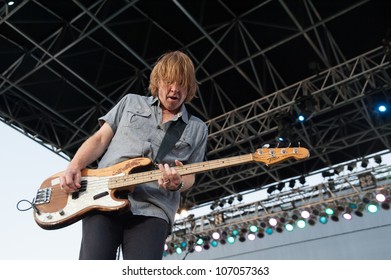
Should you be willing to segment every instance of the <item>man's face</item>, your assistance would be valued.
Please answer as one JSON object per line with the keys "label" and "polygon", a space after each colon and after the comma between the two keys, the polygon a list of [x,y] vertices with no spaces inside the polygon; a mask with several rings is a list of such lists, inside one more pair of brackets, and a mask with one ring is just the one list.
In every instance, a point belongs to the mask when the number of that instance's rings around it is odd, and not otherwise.
{"label": "man's face", "polygon": [[187,90],[177,85],[177,83],[175,82],[166,81],[160,80],[159,83],[158,96],[161,103],[163,107],[164,108],[173,113],[177,113],[178,112],[180,107],[185,100],[187,95]]}

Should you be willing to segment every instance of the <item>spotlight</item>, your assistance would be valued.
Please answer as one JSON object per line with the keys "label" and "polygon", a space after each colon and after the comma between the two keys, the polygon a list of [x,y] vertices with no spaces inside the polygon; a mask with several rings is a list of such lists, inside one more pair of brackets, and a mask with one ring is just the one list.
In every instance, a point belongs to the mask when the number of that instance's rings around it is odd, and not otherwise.
{"label": "spotlight", "polygon": [[326,224],[328,220],[327,216],[323,215],[322,214],[319,218],[319,222],[322,224]]}
{"label": "spotlight", "polygon": [[243,196],[240,194],[237,195],[237,199],[240,203],[243,199]]}
{"label": "spotlight", "polygon": [[234,197],[231,197],[228,199],[228,203],[231,205],[233,203],[234,199]]}
{"label": "spotlight", "polygon": [[304,209],[301,213],[301,217],[305,219],[309,218],[310,216],[310,212],[309,211],[305,209],[305,211]]}
{"label": "spotlight", "polygon": [[210,209],[213,210],[218,206],[218,202],[216,200],[215,203],[214,201],[212,205],[211,203]]}
{"label": "spotlight", "polygon": [[378,211],[378,207],[377,203],[373,202],[369,203],[367,206],[367,210],[371,213],[376,213]]}
{"label": "spotlight", "polygon": [[302,229],[305,228],[306,224],[306,222],[302,219],[300,219],[296,221],[296,223],[297,227]]}
{"label": "spotlight", "polygon": [[323,170],[322,175],[324,178],[333,176],[334,174],[328,171],[324,171]]}
{"label": "spotlight", "polygon": [[219,203],[219,206],[222,207],[225,205],[226,201],[224,198],[223,201],[222,199]]}
{"label": "spotlight", "polygon": [[362,168],[366,168],[368,166],[369,160],[364,158],[362,161],[361,166]]}
{"label": "spotlight", "polygon": [[212,233],[212,237],[215,241],[216,240],[220,239],[220,235],[221,236],[219,232],[215,231],[217,232],[214,232]]}
{"label": "spotlight", "polygon": [[285,183],[283,182],[279,182],[277,188],[279,191],[282,191],[285,186]]}
{"label": "spotlight", "polygon": [[304,175],[302,175],[299,179],[299,181],[303,186],[306,182]]}
{"label": "spotlight", "polygon": [[293,231],[294,229],[294,227],[292,223],[289,223],[285,224],[285,229],[289,232]]}
{"label": "spotlight", "polygon": [[352,210],[348,208],[349,209],[346,209],[342,215],[343,218],[347,220],[351,220],[352,218],[351,212]]}
{"label": "spotlight", "polygon": [[356,167],[356,163],[350,163],[347,165],[347,169],[350,171],[354,171],[352,170]]}
{"label": "spotlight", "polygon": [[251,225],[249,228],[250,232],[254,233],[258,232],[258,227],[255,225]]}
{"label": "spotlight", "polygon": [[273,229],[270,227],[269,227],[264,231],[269,235],[273,234]]}
{"label": "spotlight", "polygon": [[380,155],[376,155],[374,158],[374,159],[377,164],[381,164],[382,160],[382,159]]}
{"label": "spotlight", "polygon": [[294,188],[295,184],[295,180],[293,179],[289,181],[289,186],[290,188]]}
{"label": "spotlight", "polygon": [[342,166],[337,166],[339,167],[335,167],[334,170],[334,174],[335,174],[339,175],[342,171],[343,172],[344,167]]}
{"label": "spotlight", "polygon": [[270,186],[267,190],[268,195],[269,194],[272,194],[276,189],[276,187],[274,186]]}
{"label": "spotlight", "polygon": [[254,233],[249,233],[247,237],[250,241],[252,241],[256,239],[256,237]]}
{"label": "spotlight", "polygon": [[378,112],[383,113],[387,111],[387,106],[383,104],[379,104],[377,107],[377,111],[380,111]]}
{"label": "spotlight", "polygon": [[272,217],[272,218],[269,219],[269,224],[272,226],[276,226],[278,222],[277,219],[276,219]]}
{"label": "spotlight", "polygon": [[363,217],[363,213],[364,215],[363,211],[365,208],[364,204],[359,204],[361,205],[358,205],[356,210],[354,212],[355,215],[359,217]]}

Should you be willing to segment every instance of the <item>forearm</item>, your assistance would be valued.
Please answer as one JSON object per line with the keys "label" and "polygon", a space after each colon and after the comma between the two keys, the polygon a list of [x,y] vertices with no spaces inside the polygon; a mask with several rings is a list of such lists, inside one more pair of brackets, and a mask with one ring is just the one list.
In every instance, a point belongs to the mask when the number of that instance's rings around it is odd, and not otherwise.
{"label": "forearm", "polygon": [[113,136],[113,132],[110,126],[106,122],[100,129],[100,130],[93,135],[84,142],[80,147],[74,156],[69,166],[72,168],[81,170],[99,158],[106,150]]}
{"label": "forearm", "polygon": [[181,192],[185,191],[189,189],[194,185],[195,181],[195,175],[193,174],[189,175],[181,176],[182,180],[184,187],[180,190]]}

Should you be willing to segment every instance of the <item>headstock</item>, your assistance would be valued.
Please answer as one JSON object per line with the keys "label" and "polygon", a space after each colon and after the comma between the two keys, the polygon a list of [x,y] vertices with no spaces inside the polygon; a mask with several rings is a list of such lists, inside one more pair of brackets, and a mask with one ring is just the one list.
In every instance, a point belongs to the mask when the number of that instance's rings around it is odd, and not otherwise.
{"label": "headstock", "polygon": [[308,149],[300,147],[291,147],[287,148],[259,148],[256,152],[252,154],[254,161],[259,162],[265,163],[267,165],[272,165],[293,158],[297,160],[300,160],[308,158],[310,154]]}

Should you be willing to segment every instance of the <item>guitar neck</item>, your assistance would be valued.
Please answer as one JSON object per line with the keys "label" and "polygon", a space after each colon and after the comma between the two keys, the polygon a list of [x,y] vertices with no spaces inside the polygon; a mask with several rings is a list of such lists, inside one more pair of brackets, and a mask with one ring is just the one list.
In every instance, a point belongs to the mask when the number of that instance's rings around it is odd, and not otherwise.
{"label": "guitar neck", "polygon": [[[182,166],[177,166],[175,167],[177,171],[181,176],[200,173],[202,172],[216,170],[222,168],[234,166],[252,162],[254,161],[252,154],[247,154],[228,158],[220,159],[197,163],[190,164]],[[147,172],[134,173],[127,175],[118,177],[110,178],[109,189],[117,189],[149,182],[156,181],[162,176],[160,170],[147,171]]]}

